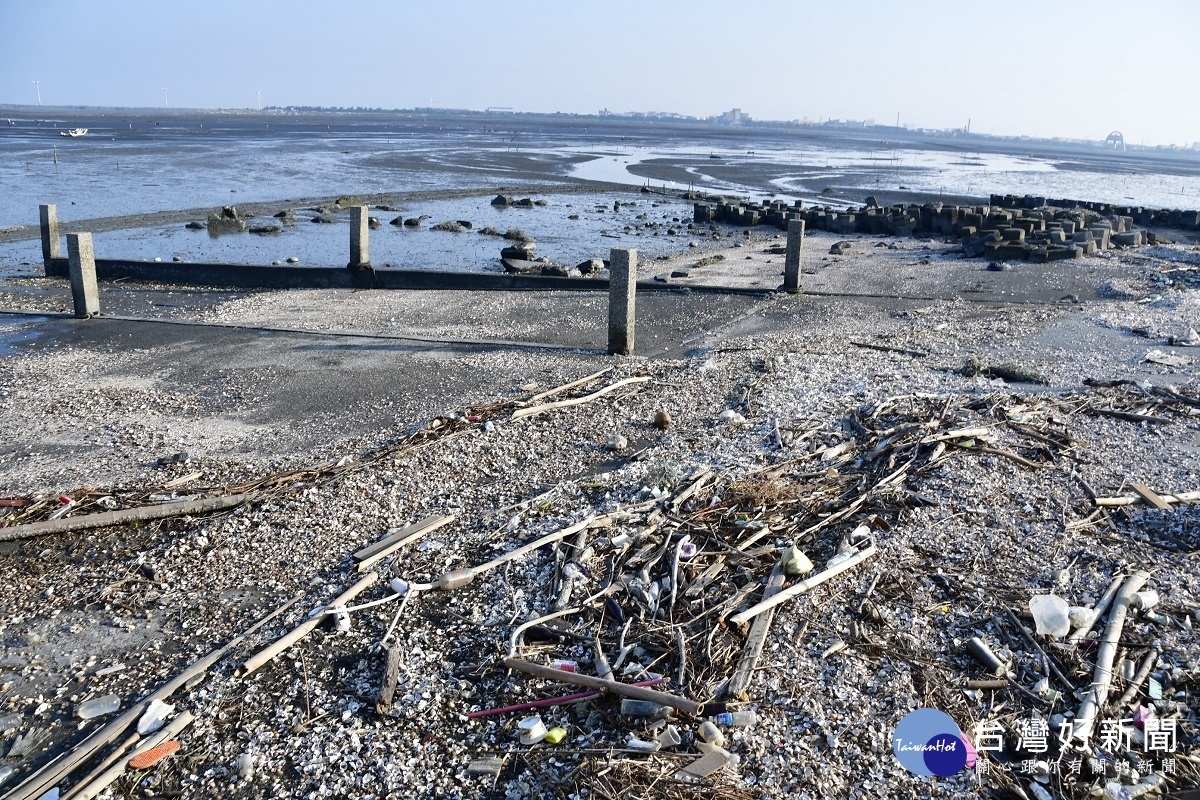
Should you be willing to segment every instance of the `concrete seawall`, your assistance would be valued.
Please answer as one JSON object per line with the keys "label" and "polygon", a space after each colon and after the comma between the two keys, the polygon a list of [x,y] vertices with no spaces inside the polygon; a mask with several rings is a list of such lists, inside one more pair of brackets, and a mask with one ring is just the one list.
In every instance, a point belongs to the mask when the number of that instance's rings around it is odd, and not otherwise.
{"label": "concrete seawall", "polygon": [[[451,272],[427,270],[350,270],[344,267],[298,267],[174,262],[170,263],[120,259],[95,259],[96,278],[101,281],[130,280],[169,284],[257,289],[285,289],[366,288],[400,290],[476,290],[509,291],[518,290],[609,291],[608,278],[578,278],[520,274]],[[638,281],[638,292],[679,292],[762,295],[775,290],[709,286],[684,287],[651,281]],[[54,258],[47,263],[46,272],[47,277],[69,278],[69,263],[67,258]]]}

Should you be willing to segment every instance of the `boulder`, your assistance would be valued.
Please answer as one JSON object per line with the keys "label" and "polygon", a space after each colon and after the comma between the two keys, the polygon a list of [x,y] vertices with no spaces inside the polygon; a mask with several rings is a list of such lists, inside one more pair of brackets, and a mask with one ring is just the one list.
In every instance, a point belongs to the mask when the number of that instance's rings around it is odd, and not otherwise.
{"label": "boulder", "polygon": [[583,275],[589,275],[597,273],[605,268],[604,262],[600,259],[593,258],[583,261],[575,267]]}
{"label": "boulder", "polygon": [[513,198],[505,195],[498,195],[491,201],[491,205],[498,207],[506,207],[513,204]]}
{"label": "boulder", "polygon": [[462,225],[455,221],[444,221],[431,227],[431,230],[459,233],[463,231]]}
{"label": "boulder", "polygon": [[866,197],[864,201],[864,206],[867,208],[876,208],[880,207],[878,202],[874,195]]}
{"label": "boulder", "polygon": [[504,258],[501,263],[505,271],[509,273],[520,274],[527,274],[535,272],[540,269],[542,265],[532,261],[517,259]]}
{"label": "boulder", "polygon": [[404,223],[404,216],[398,216],[391,220],[389,224],[396,226],[402,226]]}
{"label": "boulder", "polygon": [[843,255],[852,249],[852,243],[848,241],[840,241],[832,245],[829,252],[834,255]]}
{"label": "boulder", "polygon": [[408,218],[403,221],[403,225],[407,227],[416,227],[420,226],[421,222],[421,218]]}
{"label": "boulder", "polygon": [[508,246],[501,249],[501,259],[514,259],[530,261],[534,260],[534,254],[535,250],[533,244]]}
{"label": "boulder", "polygon": [[281,226],[272,224],[270,225],[256,225],[249,228],[250,233],[259,235],[278,234],[281,230]]}
{"label": "boulder", "polygon": [[471,221],[467,220],[456,220],[463,230],[468,230],[472,229],[473,225]]}
{"label": "boulder", "polygon": [[522,199],[515,201],[512,205],[516,207],[528,208],[532,208],[534,205],[534,201],[530,198],[522,198]]}
{"label": "boulder", "polygon": [[341,196],[336,200],[335,205],[341,208],[346,208],[352,206],[360,206],[365,204],[359,196],[346,195],[348,196]]}
{"label": "boulder", "polygon": [[207,223],[207,227],[209,234],[214,236],[227,233],[235,233],[245,231],[246,227],[245,223],[235,216],[227,216],[224,213],[220,214],[211,214],[208,218]]}
{"label": "boulder", "polygon": [[313,223],[328,224],[334,224],[338,222],[337,218],[327,214],[320,214],[311,220]]}
{"label": "boulder", "polygon": [[206,228],[206,224],[202,222],[193,221],[186,224],[185,228],[191,230],[202,230]]}
{"label": "boulder", "polygon": [[382,224],[379,218],[375,217],[368,217],[368,227],[371,229],[379,229]]}

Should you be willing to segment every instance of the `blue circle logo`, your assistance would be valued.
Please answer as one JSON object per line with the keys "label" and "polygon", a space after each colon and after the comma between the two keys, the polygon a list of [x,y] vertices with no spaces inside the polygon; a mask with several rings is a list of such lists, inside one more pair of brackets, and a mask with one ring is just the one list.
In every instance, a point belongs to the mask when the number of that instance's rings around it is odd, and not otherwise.
{"label": "blue circle logo", "polygon": [[935,709],[921,708],[908,713],[896,727],[893,737],[893,750],[900,764],[909,771],[917,775],[947,777],[957,774],[968,764],[968,747],[958,726],[948,714]]}

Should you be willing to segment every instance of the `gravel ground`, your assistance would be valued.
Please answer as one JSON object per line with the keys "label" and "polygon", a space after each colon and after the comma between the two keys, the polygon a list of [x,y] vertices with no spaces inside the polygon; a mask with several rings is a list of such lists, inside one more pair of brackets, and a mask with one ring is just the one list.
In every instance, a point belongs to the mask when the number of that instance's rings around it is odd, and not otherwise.
{"label": "gravel ground", "polygon": [[[51,331],[34,347],[16,343],[0,361],[5,496],[85,497],[97,506],[135,504],[287,474],[231,513],[0,543],[7,579],[0,591],[0,714],[20,714],[16,727],[0,736],[0,754],[28,735],[30,754],[3,759],[21,778],[98,726],[74,717],[79,702],[113,693],[124,707],[300,592],[304,598],[173,701],[197,716],[177,755],[158,769],[115,783],[113,796],[262,797],[659,797],[844,797],[1019,796],[1032,791],[1013,754],[986,758],[991,770],[935,780],[907,773],[891,752],[890,733],[906,713],[923,705],[948,711],[963,730],[997,718],[1011,727],[1035,706],[1019,691],[964,690],[964,680],[983,676],[962,648],[973,635],[987,640],[1028,690],[1043,667],[1003,611],[1029,622],[1028,598],[1052,591],[1074,605],[1094,605],[1115,573],[1147,569],[1161,605],[1131,618],[1122,643],[1132,658],[1159,642],[1161,672],[1180,694],[1179,753],[1196,758],[1200,539],[1194,505],[1158,511],[1139,504],[1097,518],[1088,495],[1123,496],[1136,481],[1162,494],[1200,490],[1200,414],[1184,402],[1150,409],[1153,385],[1196,398],[1196,349],[1167,344],[1200,326],[1200,299],[1176,268],[1195,264],[1196,250],[1172,246],[1074,263],[1072,273],[1041,273],[1023,295],[984,304],[960,298],[982,265],[955,262],[934,243],[904,243],[898,252],[861,237],[856,257],[813,265],[835,292],[886,293],[904,281],[923,288],[909,300],[768,296],[738,311],[717,310],[663,356],[616,359],[579,352],[499,349],[455,355],[455,374],[480,377],[427,397],[402,395],[386,425],[356,427],[363,410],[350,405],[346,427],[324,418],[251,419],[244,412],[262,392],[240,371],[183,389],[137,369],[138,351],[101,351]],[[799,539],[819,566],[856,525],[869,525],[880,551],[873,559],[779,608],[748,694],[758,724],[727,730],[726,749],[741,760],[693,790],[669,778],[688,757],[628,752],[627,735],[653,738],[645,722],[621,715],[613,698],[541,710],[544,721],[569,731],[560,746],[518,744],[515,714],[468,720],[468,711],[570,692],[500,667],[514,626],[552,610],[566,545],[539,549],[457,589],[355,612],[347,634],[323,627],[247,680],[235,677],[235,666],[358,579],[350,555],[394,528],[437,513],[456,519],[380,564],[382,579],[357,600],[383,599],[393,576],[412,582],[483,562],[570,523],[681,490],[699,467],[716,477],[660,531],[644,512],[592,533],[581,598],[599,590],[623,552],[612,541],[625,532],[653,544],[686,531],[704,543],[696,569],[766,522],[772,531],[685,608],[696,615],[746,586],[756,591],[790,539],[825,513],[804,492],[851,491],[869,463],[863,419],[881,429],[939,420],[940,430],[986,426],[983,450],[956,445],[901,482],[907,502],[884,496]],[[548,312],[535,294],[481,295],[455,307],[441,294],[280,292],[179,307],[172,314],[197,321],[481,338],[531,337],[572,324],[601,325],[604,305],[591,296],[571,300],[578,317]],[[682,683],[652,624],[626,662],[666,676],[663,692],[712,701],[745,636],[713,615],[709,640],[688,643],[691,663]],[[585,404],[513,420],[513,403],[606,366],[614,369],[579,393],[628,377],[650,378]],[[571,617],[567,629],[588,639],[526,646],[527,659],[574,658],[590,674],[591,632],[600,630],[611,662],[619,644],[598,610]],[[388,648],[379,643],[401,607],[393,638],[401,654],[395,708],[382,715],[375,708]],[[1087,687],[1095,654],[1048,646],[1079,686]],[[1065,765],[1047,787],[1057,797],[1079,797],[1116,776],[1084,776],[1072,787]],[[1045,383],[1015,383],[961,369],[969,358],[994,367],[1017,365]],[[905,263],[927,246],[936,276],[908,282]],[[508,754],[499,776],[468,774],[471,759]],[[1172,787],[1197,787],[1196,765],[1180,760]],[[319,432],[276,451],[290,425]],[[1142,423],[1088,410],[1099,407],[1162,418]],[[1042,453],[1010,421],[1054,439]],[[1084,378],[1141,382],[1109,389],[1087,388]],[[679,714],[687,753],[698,721]],[[640,606],[631,589],[616,595],[630,617]],[[764,263],[737,273],[747,283],[763,279]],[[1073,711],[1080,702],[1068,693],[1050,712]],[[1174,366],[1145,360],[1154,349],[1176,357]],[[708,507],[733,509],[719,523],[704,515]],[[661,410],[673,420],[665,431],[651,423]],[[238,775],[244,753],[254,758],[252,773]],[[192,460],[169,463],[179,448]]]}

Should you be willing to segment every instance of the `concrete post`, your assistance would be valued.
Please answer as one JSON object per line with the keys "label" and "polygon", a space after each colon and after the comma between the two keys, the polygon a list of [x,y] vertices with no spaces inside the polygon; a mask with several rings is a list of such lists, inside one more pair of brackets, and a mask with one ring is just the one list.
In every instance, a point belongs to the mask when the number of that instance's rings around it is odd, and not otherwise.
{"label": "concrete post", "polygon": [[370,266],[369,247],[369,218],[367,205],[351,206],[350,247],[350,260],[348,265],[349,269],[362,269]]}
{"label": "concrete post", "polygon": [[99,300],[92,237],[91,233],[67,234],[68,253],[71,285],[76,318],[88,318],[99,313]]}
{"label": "concrete post", "polygon": [[613,248],[610,253],[610,284],[608,338],[608,354],[630,355],[634,352],[637,266],[637,250],[629,248]]}
{"label": "concrete post", "polygon": [[788,221],[788,235],[785,260],[784,290],[790,293],[800,293],[801,257],[805,228],[805,223],[801,218]]}
{"label": "concrete post", "polygon": [[44,275],[49,276],[51,271],[50,260],[61,258],[61,252],[56,205],[39,205],[42,251],[44,266]]}

